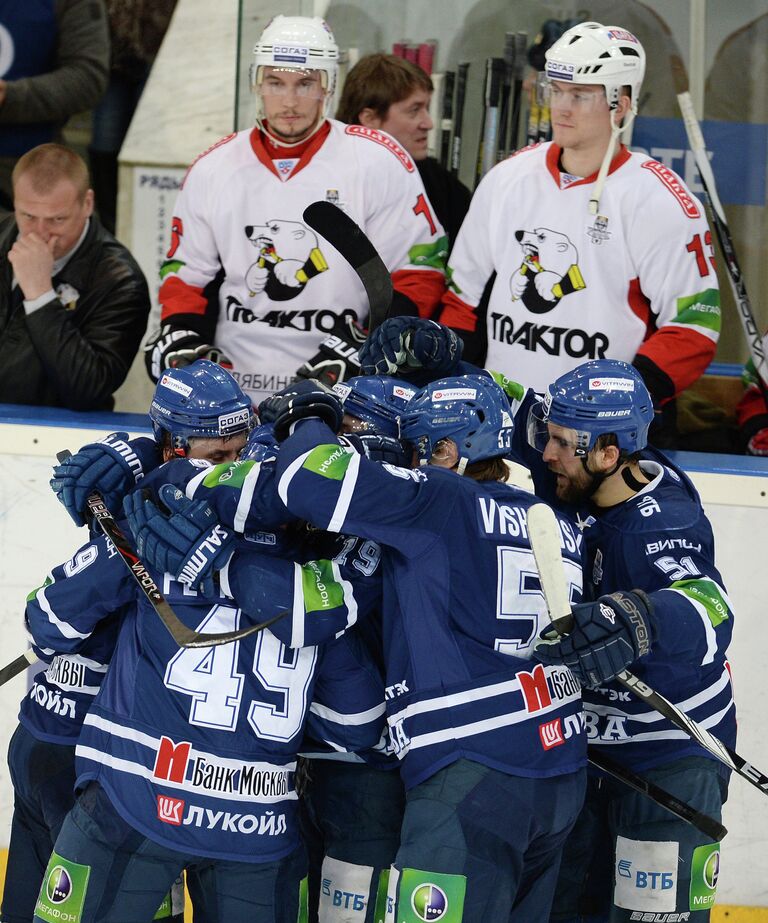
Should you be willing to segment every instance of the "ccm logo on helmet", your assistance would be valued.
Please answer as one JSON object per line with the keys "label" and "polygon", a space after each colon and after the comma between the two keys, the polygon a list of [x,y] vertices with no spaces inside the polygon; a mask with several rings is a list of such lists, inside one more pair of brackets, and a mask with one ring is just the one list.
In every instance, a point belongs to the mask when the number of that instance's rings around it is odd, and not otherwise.
{"label": "ccm logo on helmet", "polygon": [[223,436],[240,431],[247,425],[250,419],[250,412],[246,409],[229,414],[220,416],[218,420],[218,428],[219,434]]}

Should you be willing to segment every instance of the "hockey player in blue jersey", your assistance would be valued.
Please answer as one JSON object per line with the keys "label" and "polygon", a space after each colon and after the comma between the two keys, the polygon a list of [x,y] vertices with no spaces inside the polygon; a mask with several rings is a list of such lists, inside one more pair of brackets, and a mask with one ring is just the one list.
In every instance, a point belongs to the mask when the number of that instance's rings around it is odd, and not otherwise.
{"label": "hockey player in blue jersey", "polygon": [[[467,376],[438,382],[418,393],[402,418],[402,434],[415,444],[423,466],[416,470],[372,463],[333,436],[343,421],[341,407],[327,390],[304,383],[275,397],[275,433],[283,442],[277,460],[279,494],[289,508],[322,528],[359,534],[384,545],[383,636],[390,734],[408,793],[401,844],[389,881],[388,914],[398,901],[397,920],[450,911],[449,920],[489,923],[546,919],[562,843],[578,812],[583,793],[585,752],[580,689],[567,669],[551,671],[530,659],[533,643],[547,619],[527,536],[526,515],[532,497],[504,484],[512,426],[505,395],[489,377]],[[559,520],[574,599],[581,593],[580,539],[570,522]]]}
{"label": "hockey player in blue jersey", "polygon": [[[345,449],[321,420],[334,421],[331,397],[285,394],[274,432],[284,440],[278,456],[279,494],[289,509],[320,527],[361,535],[385,545],[383,624],[390,734],[408,792],[401,844],[389,882],[389,901],[398,903],[397,920],[450,910],[450,919],[478,922],[540,920],[547,916],[562,842],[575,819],[583,792],[585,752],[579,688],[568,671],[535,665],[530,658],[536,636],[547,620],[526,532],[526,512],[533,498],[502,483],[513,428],[504,394],[489,378],[468,376],[436,382],[416,394],[402,418],[401,435],[415,446],[423,466],[413,470],[374,463]],[[577,599],[581,577],[579,537],[566,520],[560,520],[567,563]]]}
{"label": "hockey player in blue jersey", "polygon": [[[687,476],[661,453],[645,444],[653,412],[651,399],[639,374],[626,363],[610,360],[587,362],[558,379],[530,410],[528,438],[549,470],[532,468],[536,484],[579,511],[587,555],[585,593],[594,598],[628,585],[647,593],[653,605],[649,651],[637,660],[621,625],[602,619],[597,611],[575,610],[575,628],[561,642],[540,644],[536,656],[546,664],[566,664],[582,681],[590,743],[633,770],[639,771],[697,809],[719,819],[727,793],[728,771],[691,739],[610,678],[625,665],[730,747],[735,745],[735,711],[726,653],[734,626],[731,605],[716,565],[713,534],[697,493]],[[625,921],[655,918],[708,920],[715,895],[720,846],[652,803],[606,779],[590,779],[585,808],[567,844],[551,920]]]}
{"label": "hockey player in blue jersey", "polygon": [[[64,818],[74,803],[75,747],[85,715],[99,688],[112,655],[123,610],[117,610],[103,621],[78,653],[53,655],[54,651],[38,651],[49,667],[37,675],[30,691],[21,702],[19,724],[9,746],[9,768],[14,787],[14,810],[1,917],[9,923],[30,923],[48,859]],[[201,360],[182,370],[169,370],[156,387],[149,413],[155,429],[155,440],[137,439],[135,449],[122,434],[114,434],[80,457],[72,457],[67,464],[70,472],[92,466],[95,455],[114,466],[113,474],[99,485],[108,493],[114,490],[115,481],[126,477],[132,482],[145,465],[153,466],[180,453],[215,463],[236,458],[245,441],[252,419],[250,403],[232,377],[216,364]],[[77,576],[97,552],[97,546],[89,543],[64,567],[54,568],[47,584],[29,602],[29,607],[46,606],[55,612],[61,593],[66,601],[76,598],[91,579]],[[170,897],[166,916],[183,914],[183,897],[181,884]],[[227,421],[227,433],[220,433],[219,420]]]}
{"label": "hockey player in blue jersey", "polygon": [[[303,834],[310,857],[309,895],[309,923],[371,923],[383,917],[388,873],[398,848],[404,803],[404,792],[398,769],[398,761],[393,754],[371,751],[355,757],[309,747],[300,809]],[[340,432],[371,436],[398,437],[398,419],[417,390],[405,382],[384,376],[358,376],[333,386],[342,403],[344,414]],[[383,669],[380,612],[359,622],[356,628]],[[388,458],[397,447],[382,439]],[[316,533],[326,542],[330,533]]]}
{"label": "hockey player in blue jersey", "polygon": [[[343,748],[373,745],[380,738],[383,716],[383,683],[358,644],[346,637],[324,647],[289,651],[269,630],[211,649],[178,649],[121,562],[111,565],[108,544],[101,537],[92,544],[81,573],[91,588],[68,602],[60,600],[52,621],[44,604],[28,610],[29,626],[38,646],[73,653],[88,639],[107,610],[127,606],[112,663],[94,704],[86,716],[77,749],[77,785],[82,790],[58,837],[34,918],[45,921],[64,911],[76,913],[80,921],[142,921],[183,867],[197,917],[204,921],[259,921],[294,923],[299,909],[300,883],[307,871],[295,817],[296,795],[293,780],[296,751],[308,721],[316,736]],[[254,560],[261,560],[261,579],[273,601],[262,617],[293,608],[297,598],[302,609],[322,608],[326,597],[351,606],[350,585],[318,585],[311,567],[296,581],[291,561],[280,571],[274,559],[248,552]],[[202,631],[233,630],[247,621],[227,592],[227,570],[207,599],[174,580],[157,575],[169,603],[183,622]],[[145,479],[150,487],[166,476],[160,468]],[[63,879],[68,883],[66,899],[55,890]],[[183,502],[174,492],[167,500]]]}

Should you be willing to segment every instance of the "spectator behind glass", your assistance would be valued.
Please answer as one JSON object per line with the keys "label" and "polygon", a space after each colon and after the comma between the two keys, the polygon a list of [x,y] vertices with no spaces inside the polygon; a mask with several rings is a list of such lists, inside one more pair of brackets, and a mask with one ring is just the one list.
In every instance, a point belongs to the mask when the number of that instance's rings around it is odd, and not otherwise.
{"label": "spectator behind glass", "polygon": [[11,174],[18,157],[38,145],[61,140],[61,128],[71,115],[94,107],[106,88],[109,57],[109,40],[103,0],[4,0],[0,4],[0,27],[2,31],[2,53],[0,57],[0,209],[12,210]]}
{"label": "spectator behind glass", "polygon": [[12,174],[15,214],[0,220],[0,265],[5,266],[0,284],[0,327],[4,357],[0,370],[0,402],[66,407],[77,410],[112,409],[112,394],[124,380],[144,332],[149,311],[149,294],[144,276],[128,250],[103,229],[93,214],[94,192],[90,189],[86,163],[74,152],[59,144],[44,144],[21,156]]}
{"label": "spectator behind glass", "polygon": [[101,222],[111,233],[115,233],[117,187],[118,155],[176,4],[176,0],[107,0],[107,12],[112,53],[110,61],[109,80],[106,92],[93,114],[92,139],[88,151],[97,209]]}
{"label": "spectator behind glass", "polygon": [[402,144],[415,162],[431,204],[448,235],[451,248],[469,206],[471,192],[434,158],[427,155],[427,135],[434,125],[429,113],[430,100],[434,89],[431,78],[418,66],[396,56],[378,53],[365,56],[350,70],[346,78],[336,117],[341,121],[386,131]]}

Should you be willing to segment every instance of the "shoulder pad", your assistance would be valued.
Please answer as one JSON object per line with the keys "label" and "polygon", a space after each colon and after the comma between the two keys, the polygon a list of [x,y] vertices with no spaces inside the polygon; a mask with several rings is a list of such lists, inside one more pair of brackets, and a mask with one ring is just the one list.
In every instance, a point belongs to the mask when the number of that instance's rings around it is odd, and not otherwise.
{"label": "shoulder pad", "polygon": [[359,125],[347,125],[345,128],[345,134],[353,136],[366,138],[382,146],[391,152],[401,163],[406,170],[410,173],[415,172],[415,166],[410,156],[406,151],[393,137],[386,133],[378,130]]}
{"label": "shoulder pad", "polygon": [[187,169],[181,184],[182,189],[190,172],[197,163],[213,151],[231,141],[237,136],[237,132],[234,132],[219,140],[198,155],[192,162]]}

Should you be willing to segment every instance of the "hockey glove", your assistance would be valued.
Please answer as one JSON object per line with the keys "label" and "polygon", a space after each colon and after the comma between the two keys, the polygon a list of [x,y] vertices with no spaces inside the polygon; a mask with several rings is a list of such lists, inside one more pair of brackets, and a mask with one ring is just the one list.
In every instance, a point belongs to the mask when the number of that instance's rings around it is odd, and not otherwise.
{"label": "hockey glove", "polygon": [[359,453],[374,461],[407,468],[411,468],[411,453],[398,438],[370,433],[368,434],[347,434],[341,438]]}
{"label": "hockey glove", "polygon": [[165,484],[160,487],[159,498],[169,512],[162,511],[145,491],[137,490],[124,499],[124,511],[140,557],[143,562],[164,573],[170,573],[180,582],[210,597],[215,595],[213,573],[225,565],[234,549],[236,536],[218,522],[213,511],[206,501],[189,499],[173,485]]}
{"label": "hockey glove", "polygon": [[351,316],[344,315],[337,318],[333,331],[321,343],[317,354],[297,370],[296,375],[298,379],[315,379],[331,387],[335,384],[360,374],[359,348],[365,342],[366,334]]}
{"label": "hockey glove", "polygon": [[150,336],[143,347],[148,374],[153,381],[157,382],[165,368],[179,368],[190,364],[198,359],[207,359],[229,370],[233,368],[232,362],[218,347],[203,342],[199,334],[191,330],[175,330],[169,325],[164,325]]}
{"label": "hockey glove", "polygon": [[768,428],[764,428],[755,433],[748,441],[746,449],[746,454],[754,456],[768,456]]}
{"label": "hockey glove", "polygon": [[655,637],[655,624],[651,600],[640,589],[629,592],[623,591],[603,596],[593,602],[574,606],[572,612],[574,624],[570,634],[551,640],[549,630],[543,631],[534,648],[533,658],[547,665],[562,664],[568,667],[584,686],[596,687],[610,680],[639,658],[648,653]]}
{"label": "hockey glove", "polygon": [[130,441],[127,432],[117,432],[96,443],[87,444],[61,464],[54,466],[50,486],[77,526],[84,525],[88,496],[95,490],[101,494],[108,509],[115,515],[120,515],[122,499],[146,473],[157,467],[162,462],[156,441],[144,436]]}
{"label": "hockey glove", "polygon": [[360,366],[363,374],[394,374],[412,369],[429,369],[439,377],[453,374],[461,358],[463,346],[462,342],[452,330],[434,321],[418,318],[402,316],[387,319],[371,333],[360,351]]}
{"label": "hockey glove", "polygon": [[288,437],[292,425],[302,419],[311,418],[318,418],[328,425],[335,434],[340,430],[343,417],[342,405],[335,393],[324,385],[312,379],[295,382],[268,398],[259,405],[258,412],[262,423],[273,423],[275,437],[279,443]]}

